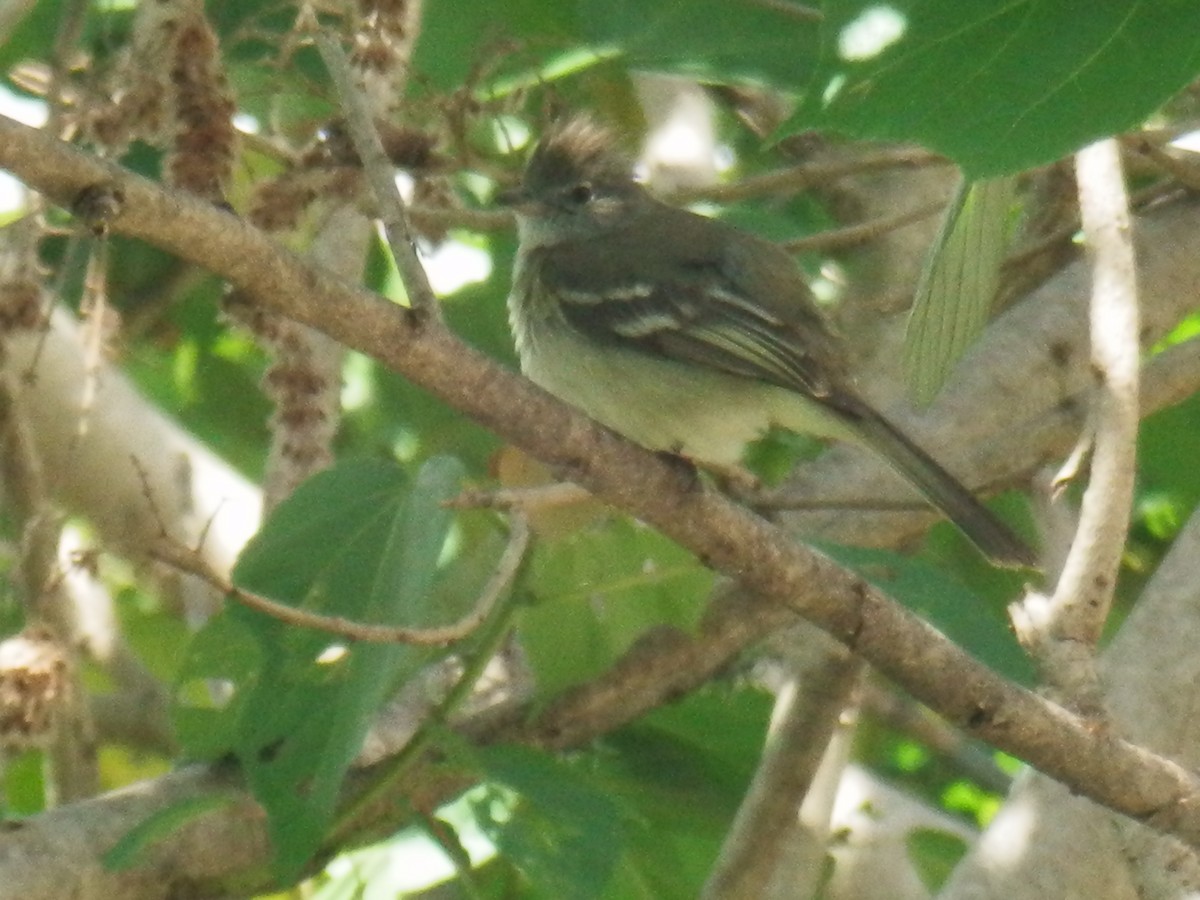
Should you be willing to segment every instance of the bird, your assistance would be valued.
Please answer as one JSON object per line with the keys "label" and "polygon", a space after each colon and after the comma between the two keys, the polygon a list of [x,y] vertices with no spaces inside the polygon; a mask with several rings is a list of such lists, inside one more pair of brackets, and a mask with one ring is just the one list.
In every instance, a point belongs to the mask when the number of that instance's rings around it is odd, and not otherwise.
{"label": "bird", "polygon": [[681,455],[696,464],[724,469],[738,465],[746,445],[774,426],[822,438],[847,441],[871,448],[936,506],[996,565],[1036,568],[1034,551],[925,451],[860,396],[849,373],[844,345],[827,325],[796,262],[777,244],[722,222],[660,201],[633,177],[633,167],[613,132],[586,115],[551,124],[529,156],[519,185],[504,198],[517,222],[518,244],[508,305],[509,320],[522,372],[537,385],[646,449]]}

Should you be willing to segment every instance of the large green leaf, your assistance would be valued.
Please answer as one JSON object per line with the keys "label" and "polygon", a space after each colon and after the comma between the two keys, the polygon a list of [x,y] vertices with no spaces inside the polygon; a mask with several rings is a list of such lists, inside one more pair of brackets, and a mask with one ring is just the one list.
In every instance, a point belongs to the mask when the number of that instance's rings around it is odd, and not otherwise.
{"label": "large green leaf", "polygon": [[[1144,488],[1170,501],[1178,521],[1186,521],[1200,500],[1200,466],[1195,465],[1200,456],[1200,396],[1193,394],[1182,402],[1148,417],[1143,424],[1138,446],[1139,473],[1142,479]],[[1194,345],[1193,352],[1200,350],[1200,345]]]}
{"label": "large green leaf", "polygon": [[428,85],[441,90],[452,90],[460,87],[473,76],[493,78],[533,66],[539,58],[557,53],[580,42],[573,0],[475,0],[467,4],[454,0],[427,0],[422,11],[422,33],[416,49],[414,68],[418,76],[413,83],[416,90]]}
{"label": "large green leaf", "polygon": [[790,128],[830,127],[858,137],[917,141],[956,160],[972,178],[1014,172],[1069,154],[1093,139],[1137,125],[1200,72],[1200,6],[1192,0],[1123,0],[1096,4],[1064,3],[1059,0],[896,0],[831,0],[825,3],[821,62],[809,94]]}
{"label": "large green leaf", "polygon": [[[377,710],[396,685],[430,659],[432,650],[392,644],[351,644],[347,646],[322,632],[286,627],[277,620],[235,604],[198,635],[185,670],[193,689],[198,678],[215,678],[230,683],[232,699],[207,709],[192,695],[191,706],[180,711],[192,753],[208,756],[229,751],[240,760],[252,790],[267,812],[281,878],[292,878],[320,844],[334,811],[339,786]],[[442,502],[458,491],[462,467],[452,459],[436,458],[425,464],[410,487],[396,467],[364,462],[341,465],[307,481],[277,511],[240,558],[234,574],[238,586],[308,610],[368,622],[416,625],[435,624],[433,580],[452,517]],[[218,639],[232,636],[252,646],[234,661]]]}
{"label": "large green leaf", "polygon": [[528,0],[481,0],[467,4],[444,0],[429,0],[424,10],[422,39],[417,50],[416,67],[423,80],[442,88],[458,87],[472,72],[487,74],[487,80],[502,94],[509,90],[501,86],[543,84],[614,58],[624,67],[686,73],[717,82],[753,79],[796,91],[809,81],[816,60],[818,30],[813,18],[788,12],[785,7],[742,0]]}
{"label": "large green leaf", "polygon": [[609,794],[635,813],[626,829],[626,850],[608,898],[633,897],[660,900],[698,896],[760,760],[772,704],[771,696],[757,688],[719,684],[704,688],[667,707],[663,707],[606,738],[601,749],[593,755],[592,769]]}
{"label": "large green leaf", "polygon": [[613,873],[624,842],[624,826],[621,808],[591,778],[549,755],[519,746],[497,746],[482,748],[477,755],[483,765],[489,788],[473,803],[477,821],[503,854],[534,881],[539,896],[585,899],[600,897]]}
{"label": "large green leaf", "polygon": [[476,752],[491,793],[479,792],[474,807],[476,819],[505,857],[530,877],[531,896],[665,899],[697,897],[759,760],[771,709],[771,698],[761,690],[720,685],[695,692],[604,738],[602,745],[565,759],[519,747],[489,747]]}
{"label": "large green leaf", "polygon": [[698,620],[714,576],[690,554],[656,532],[628,519],[615,519],[585,529],[562,540],[541,543],[535,549],[525,584],[536,600],[520,612],[519,629],[525,649],[543,690],[551,692],[599,673],[649,627],[666,624],[689,628]]}
{"label": "large green leaf", "polygon": [[720,82],[751,78],[784,88],[799,89],[808,81],[816,59],[818,30],[814,20],[788,12],[784,4],[773,5],[740,0],[609,0],[609,2],[579,2],[579,13],[585,33],[598,47],[610,48],[630,67],[681,72]]}

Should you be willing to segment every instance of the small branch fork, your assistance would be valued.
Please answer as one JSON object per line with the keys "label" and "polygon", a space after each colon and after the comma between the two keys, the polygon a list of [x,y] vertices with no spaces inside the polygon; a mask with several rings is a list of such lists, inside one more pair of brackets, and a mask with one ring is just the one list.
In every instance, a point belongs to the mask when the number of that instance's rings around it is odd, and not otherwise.
{"label": "small branch fork", "polygon": [[151,557],[181,571],[197,576],[234,601],[292,626],[322,631],[339,638],[375,643],[400,643],[418,646],[446,646],[468,637],[487,619],[497,602],[509,589],[528,548],[530,533],[527,521],[521,513],[511,514],[509,541],[491,577],[471,610],[457,621],[449,625],[429,628],[420,628],[363,623],[337,616],[327,616],[298,609],[236,586],[217,572],[196,552],[164,537],[151,548]]}
{"label": "small branch fork", "polygon": [[499,600],[509,589],[529,548],[530,530],[526,516],[518,509],[509,510],[510,533],[508,542],[488,582],[471,610],[457,621],[449,625],[429,628],[420,628],[363,623],[337,616],[329,616],[298,609],[236,586],[204,559],[200,553],[181,544],[170,537],[158,513],[145,472],[135,458],[134,463],[142,480],[144,493],[158,521],[160,534],[148,553],[154,559],[180,571],[196,576],[232,600],[292,626],[322,631],[339,638],[374,643],[401,643],[419,646],[446,646],[468,637],[487,619]]}

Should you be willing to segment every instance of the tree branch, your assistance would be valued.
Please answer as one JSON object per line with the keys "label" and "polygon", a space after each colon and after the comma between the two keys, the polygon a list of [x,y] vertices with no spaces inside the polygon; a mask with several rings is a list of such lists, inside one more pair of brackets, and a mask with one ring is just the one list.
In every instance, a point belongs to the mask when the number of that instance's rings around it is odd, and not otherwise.
{"label": "tree branch", "polygon": [[1138,415],[1140,352],[1135,266],[1128,203],[1116,139],[1107,139],[1079,151],[1076,161],[1081,213],[1093,274],[1090,309],[1091,360],[1097,383],[1093,396],[1091,422],[1093,451],[1089,485],[1084,495],[1077,531],[1052,596],[1032,593],[1011,609],[1019,637],[1039,661],[1047,680],[1065,701],[1093,716],[1103,717],[1103,703],[1094,664],[1095,649],[1110,609],[1126,538],[1133,498]]}
{"label": "tree branch", "polygon": [[326,31],[318,31],[315,38],[318,49],[333,81],[355,149],[360,158],[381,218],[389,246],[406,288],[412,308],[436,320],[440,318],[441,310],[417,253],[404,202],[395,183],[394,169],[386,155],[363,92],[357,88],[348,59],[336,39]]}
{"label": "tree branch", "polygon": [[823,652],[812,654],[813,660],[804,672],[789,677],[778,693],[764,754],[701,896],[707,900],[763,896],[777,869],[788,841],[793,840],[800,810],[841,716],[865,670],[861,660],[824,641]]}
{"label": "tree branch", "polygon": [[196,554],[166,539],[158,541],[149,553],[153,558],[201,578],[230,599],[293,627],[317,630],[349,640],[377,643],[400,643],[418,646],[446,646],[468,637],[490,614],[499,598],[506,593],[522,562],[529,542],[529,527],[524,516],[518,513],[510,516],[510,537],[507,545],[473,607],[457,621],[445,626],[409,627],[359,622],[342,617],[319,614],[265,597],[238,587],[208,565]]}

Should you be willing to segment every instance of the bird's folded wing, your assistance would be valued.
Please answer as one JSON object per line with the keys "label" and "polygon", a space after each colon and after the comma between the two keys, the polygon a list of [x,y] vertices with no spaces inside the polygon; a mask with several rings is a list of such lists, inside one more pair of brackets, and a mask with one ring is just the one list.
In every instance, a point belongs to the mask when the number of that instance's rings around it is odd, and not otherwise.
{"label": "bird's folded wing", "polygon": [[568,324],[593,340],[627,346],[640,351],[771,383],[819,399],[829,396],[833,388],[828,367],[823,366],[820,346],[812,347],[801,330],[753,304],[718,279],[691,278],[663,283],[630,282],[599,291],[582,289],[579,285],[560,284],[551,287],[560,299],[562,314]]}

